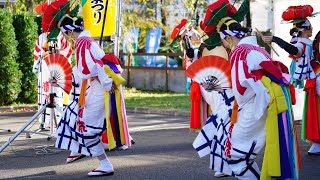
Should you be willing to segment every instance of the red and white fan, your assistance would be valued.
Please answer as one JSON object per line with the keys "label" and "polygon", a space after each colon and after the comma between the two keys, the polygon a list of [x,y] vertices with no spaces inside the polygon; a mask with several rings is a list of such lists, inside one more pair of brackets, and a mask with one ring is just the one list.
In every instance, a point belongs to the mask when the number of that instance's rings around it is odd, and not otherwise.
{"label": "red and white fan", "polygon": [[46,63],[50,72],[51,79],[58,81],[55,83],[60,87],[68,94],[69,94],[72,88],[72,70],[71,66],[66,57],[58,53],[55,53],[51,54],[46,57],[45,58]]}
{"label": "red and white fan", "polygon": [[219,91],[223,90],[224,89],[229,89],[232,87],[231,78],[231,63],[224,58],[217,56],[212,55],[210,56],[205,56],[197,60],[190,65],[186,71],[185,75],[189,77],[193,80],[200,84],[206,91],[210,92],[214,90]]}

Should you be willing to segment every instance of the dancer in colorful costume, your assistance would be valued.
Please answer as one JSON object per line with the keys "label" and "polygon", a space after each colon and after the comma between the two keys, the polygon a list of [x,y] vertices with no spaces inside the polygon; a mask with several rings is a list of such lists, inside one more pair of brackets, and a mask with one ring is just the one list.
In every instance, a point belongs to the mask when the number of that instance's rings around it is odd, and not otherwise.
{"label": "dancer in colorful costume", "polygon": [[[46,62],[42,59],[48,54],[49,50],[50,52],[49,45],[53,45],[52,43],[48,43],[47,34],[49,33],[43,33],[37,38],[34,51],[34,60],[33,70],[38,76],[38,108],[39,110],[45,105],[49,103],[49,93],[56,93],[55,104],[61,108],[62,108],[65,103],[64,99],[67,95],[61,88],[57,87],[51,87],[49,80],[50,74]],[[59,52],[61,54],[70,60],[72,55],[72,51],[71,44],[60,34],[59,34],[57,43],[55,44],[56,48]],[[45,109],[43,114],[40,119],[44,129],[50,126],[51,111],[49,109]],[[48,6],[47,2],[37,5],[37,13],[40,14],[44,13],[44,12]],[[55,109],[55,114],[57,119],[61,119],[61,113]]]}
{"label": "dancer in colorful costume", "polygon": [[[201,150],[205,149],[204,154],[208,154],[208,149],[216,149],[218,145],[221,153],[212,152],[213,168],[226,174],[233,175],[240,179],[271,179],[271,177],[296,179],[298,178],[299,158],[296,132],[292,115],[290,92],[287,85],[290,79],[287,68],[281,62],[273,61],[268,53],[257,44],[256,37],[251,36],[245,37],[246,33],[250,32],[249,29],[242,27],[239,23],[243,18],[248,9],[247,0],[242,4],[239,10],[235,13],[227,0],[220,0],[213,4],[208,11],[210,22],[203,22],[208,26],[213,26],[211,34],[209,38],[213,43],[215,38],[219,35],[224,46],[232,51],[229,55],[232,66],[231,74],[232,80],[232,92],[235,98],[230,119],[231,124],[227,130],[228,136],[224,143],[215,143],[221,139],[214,139],[217,131],[216,126],[212,125],[206,129],[206,125],[195,141],[194,146],[201,156]],[[256,155],[265,147],[264,159],[261,173],[255,161]]]}
{"label": "dancer in colorful costume", "polygon": [[[226,142],[228,138],[228,131],[231,125],[230,118],[234,101],[234,96],[231,89],[225,89],[222,91],[202,91],[203,94],[205,94],[206,100],[210,106],[211,110],[211,115],[206,122],[206,123],[194,141],[193,146],[198,152],[199,157],[203,157],[210,154],[210,169],[216,171],[214,175],[215,177],[234,176],[234,174],[228,164],[225,157],[224,152]],[[200,22],[200,26],[207,36],[219,42],[220,38],[217,33],[214,33],[216,26],[217,25],[209,26],[204,25],[211,17],[211,12],[217,8],[222,6],[222,3],[226,3],[227,10],[226,11],[227,15],[231,15],[235,14],[236,10],[233,6],[229,5],[227,1],[217,1],[207,7],[207,12],[204,21]],[[223,58],[227,60],[229,59],[226,50],[221,45],[221,43],[210,42],[207,41],[201,45],[203,49],[201,55],[202,57],[215,55]],[[231,76],[231,72],[230,69],[227,73],[227,76]],[[202,87],[201,90],[206,89]]]}
{"label": "dancer in colorful costume", "polygon": [[[121,75],[123,70],[120,65],[120,61],[115,55],[111,54],[106,54],[101,60],[105,63],[104,68],[106,73],[113,81],[117,88],[115,89],[114,93],[110,93],[107,91],[105,91],[105,98],[106,110],[110,108],[110,115],[106,114],[107,127],[107,131],[102,135],[102,140],[103,144],[107,144],[109,150],[116,148],[121,148],[124,150],[134,142],[132,138],[129,133],[126,112],[124,98],[123,90],[122,89],[122,84],[126,81]],[[107,103],[111,101],[111,104]]]}
{"label": "dancer in colorful costume", "polygon": [[269,43],[274,42],[290,54],[293,59],[291,66],[294,82],[301,82],[303,86],[305,80],[306,80],[305,89],[305,98],[303,115],[302,120],[302,127],[301,136],[303,140],[307,140],[313,142],[307,154],[316,155],[320,155],[320,103],[319,95],[317,86],[320,86],[320,84],[316,81],[320,81],[319,72],[319,64],[315,60],[316,57],[313,54],[313,42],[309,39],[312,35],[312,26],[310,22],[307,18],[315,16],[312,6],[308,5],[302,6],[290,6],[282,15],[283,20],[293,23],[293,27],[290,31],[290,35],[292,35],[291,45],[278,37],[274,36],[267,36],[263,37],[264,42]]}
{"label": "dancer in colorful costume", "polygon": [[[184,53],[184,58],[183,67],[187,70],[189,66],[199,58],[199,47],[202,42],[201,35],[192,27],[193,20],[189,21],[183,18],[180,23],[173,30],[170,38],[174,40],[172,44],[179,40],[182,44],[182,39],[184,44],[182,49]],[[187,77],[186,89],[190,94],[191,105],[190,114],[190,129],[197,130],[201,129],[201,128],[205,123],[208,117],[208,105],[204,99],[201,93],[201,89],[198,83],[192,80],[191,78]]]}
{"label": "dancer in colorful costume", "polygon": [[[194,80],[189,77],[188,78],[192,84],[196,84],[200,87],[197,88],[199,92],[195,94],[195,86],[192,86],[193,88],[192,94],[197,96],[199,101],[195,101],[196,98],[191,98],[192,102],[191,114],[190,119],[190,129],[198,129],[202,127],[202,123],[207,125],[203,128],[209,131],[213,129],[209,126],[216,126],[217,132],[212,134],[216,134],[215,139],[219,139],[219,141],[214,141],[221,144],[211,151],[212,152],[220,153],[222,145],[225,141],[227,137],[227,133],[226,129],[231,125],[228,111],[232,109],[233,103],[234,98],[230,89],[223,90],[219,91],[214,91],[205,87],[204,87]],[[197,48],[193,49],[191,44],[189,43],[202,37],[197,33],[193,33],[193,27],[190,31],[188,28],[188,23],[186,19],[183,19],[179,25],[174,28],[171,38],[177,40],[176,38],[183,39],[185,44],[183,50],[184,48],[184,66],[186,69],[186,74],[188,77],[188,69],[191,65],[194,69],[194,63],[198,58],[206,56],[210,56],[210,57],[204,61],[211,61],[216,59],[211,57],[214,56],[218,56],[228,60],[228,55],[226,51],[222,46],[219,46],[212,48],[205,47],[200,51],[197,43]],[[215,168],[214,170],[216,170],[215,177],[221,177],[227,175],[223,173],[223,166],[214,166],[212,162],[219,162],[218,158],[214,156],[210,156],[218,160],[214,161],[212,159],[210,167]],[[205,110],[205,108],[201,108],[201,101],[206,103],[209,105],[208,112],[211,112],[210,118],[205,118],[209,116],[208,115]],[[206,151],[203,149],[201,154],[205,154],[204,152],[210,153],[210,148]],[[208,107],[205,103],[202,107]],[[196,139],[194,144],[198,144]],[[195,42],[201,42],[200,40]],[[221,121],[217,120],[221,118]],[[179,37],[179,33],[181,36]]]}
{"label": "dancer in colorful costume", "polygon": [[[112,96],[124,81],[122,77],[117,74],[119,70],[114,61],[114,57],[109,55],[105,55],[101,47],[90,36],[89,31],[85,31],[83,25],[83,20],[75,17],[78,11],[78,6],[68,14],[70,6],[70,2],[60,0],[59,13],[53,13],[55,20],[59,19],[48,36],[53,38],[57,28],[67,40],[75,45],[76,62],[76,66],[73,71],[74,75],[74,84],[75,94],[77,94],[76,86],[80,85],[80,92],[78,100],[76,95],[74,100],[66,109],[56,132],[56,147],[72,151],[66,162],[71,162],[82,157],[87,156],[97,157],[100,162],[100,166],[87,174],[91,176],[112,175],[114,171],[111,163],[108,159],[101,141],[101,135],[108,127],[107,131],[113,133],[114,129],[111,129],[110,115],[112,110],[117,114],[118,125],[123,127],[117,143],[121,144],[124,143],[130,147],[130,143],[125,116],[122,112],[112,109],[110,103],[116,103],[117,108],[124,109],[123,102],[119,102],[121,99],[121,93],[119,92]],[[112,139],[108,135],[109,147],[115,143],[111,144]],[[81,83],[75,83],[78,75]]]}
{"label": "dancer in colorful costume", "polygon": [[[105,129],[105,112],[104,91],[106,90],[111,91],[113,82],[104,72],[103,67],[102,57],[96,57],[99,55],[104,54],[100,47],[90,37],[89,32],[83,31],[82,22],[81,20],[73,21],[75,20],[66,17],[61,20],[60,27],[66,38],[70,41],[75,41],[75,43],[78,76],[82,79],[81,86],[80,96],[78,100],[78,105],[71,109],[73,113],[67,113],[70,107],[72,107],[74,102],[70,104],[59,124],[57,131],[57,136],[56,147],[66,149],[71,151],[70,157],[83,155],[97,157],[101,163],[99,167],[88,174],[88,176],[110,174],[114,172],[112,165],[105,154],[104,149],[100,140],[101,135]],[[86,92],[87,87],[90,83],[90,91]]]}

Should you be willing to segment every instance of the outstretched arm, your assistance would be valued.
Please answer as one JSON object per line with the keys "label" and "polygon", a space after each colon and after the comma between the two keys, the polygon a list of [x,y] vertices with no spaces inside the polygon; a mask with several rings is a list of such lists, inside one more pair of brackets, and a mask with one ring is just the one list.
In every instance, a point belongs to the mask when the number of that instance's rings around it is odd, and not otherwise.
{"label": "outstretched arm", "polygon": [[274,42],[277,44],[283,49],[290,54],[296,56],[300,56],[302,51],[298,51],[300,50],[295,46],[289,43],[278,37],[274,36],[263,36],[262,39],[265,43],[269,43]]}

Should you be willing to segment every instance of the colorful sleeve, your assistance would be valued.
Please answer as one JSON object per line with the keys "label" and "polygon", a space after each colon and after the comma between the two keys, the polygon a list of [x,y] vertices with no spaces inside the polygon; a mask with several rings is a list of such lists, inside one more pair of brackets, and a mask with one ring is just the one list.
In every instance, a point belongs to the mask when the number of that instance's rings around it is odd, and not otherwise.
{"label": "colorful sleeve", "polygon": [[242,95],[244,95],[245,91],[251,91],[249,92],[245,92],[254,95],[255,97],[254,101],[255,113],[255,117],[258,121],[263,115],[268,105],[270,100],[270,95],[269,97],[268,91],[263,85],[260,80],[255,79],[255,76],[248,71],[248,66],[246,62],[247,61],[239,61],[237,64],[238,68],[236,70],[236,87],[238,92]]}
{"label": "colorful sleeve", "polygon": [[266,71],[271,74],[278,79],[280,79],[282,78],[282,74],[279,68],[278,68],[274,65],[272,60],[268,59],[268,55],[262,53],[257,51],[252,51],[248,54],[247,59],[252,60],[247,62],[249,72],[251,72],[254,70],[264,69]]}
{"label": "colorful sleeve", "polygon": [[105,54],[101,48],[94,42],[91,41],[86,38],[81,38],[83,39],[78,40],[76,47],[76,53],[77,65],[80,79],[86,79],[97,76],[99,79],[101,83],[105,88],[108,92],[111,88],[112,84],[112,79],[108,77],[104,71],[103,67],[103,63],[101,59]]}
{"label": "colorful sleeve", "polygon": [[91,41],[89,41],[85,38],[81,38],[83,39],[78,40],[76,47],[76,52],[77,66],[79,73],[79,77],[82,79],[87,79],[93,77],[98,76],[98,68],[103,66],[103,62],[99,59],[96,59],[92,52],[91,51]]}
{"label": "colorful sleeve", "polygon": [[272,42],[275,42],[277,44],[283,49],[287,52],[292,55],[298,55],[299,51],[297,47],[291,44],[276,36],[273,36],[272,38]]}

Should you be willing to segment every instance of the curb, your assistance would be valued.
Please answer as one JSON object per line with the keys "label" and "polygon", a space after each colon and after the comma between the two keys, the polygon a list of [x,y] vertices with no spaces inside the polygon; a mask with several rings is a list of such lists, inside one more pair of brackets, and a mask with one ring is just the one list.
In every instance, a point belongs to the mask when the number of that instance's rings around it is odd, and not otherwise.
{"label": "curb", "polygon": [[[151,114],[168,115],[175,116],[190,117],[190,112],[185,110],[170,110],[164,109],[148,108],[130,107],[126,107],[127,112],[134,113]],[[28,112],[37,111],[39,107],[35,106],[7,106],[5,107],[0,107],[0,113],[9,112],[17,112],[24,111]],[[300,120],[296,120],[295,123],[297,125],[301,125],[302,121]]]}
{"label": "curb", "polygon": [[129,107],[126,107],[127,112],[135,113],[152,114],[168,115],[177,116],[181,116],[188,117],[190,116],[190,112],[185,110],[170,110],[164,109],[148,108]]}
{"label": "curb", "polygon": [[[169,110],[165,109],[147,108],[130,107],[126,107],[127,112],[135,113],[152,114],[166,115],[177,116],[189,117],[190,116],[190,112],[185,110]],[[4,107],[0,107],[0,113],[9,112],[28,112],[37,111],[39,107],[35,106],[6,106]]]}
{"label": "curb", "polygon": [[3,106],[5,107],[0,107],[0,113],[9,112],[17,112],[24,111],[28,112],[32,111],[36,111],[38,110],[38,106]]}

